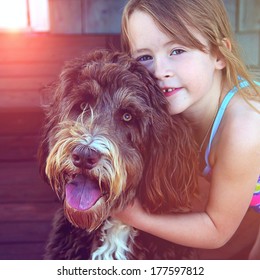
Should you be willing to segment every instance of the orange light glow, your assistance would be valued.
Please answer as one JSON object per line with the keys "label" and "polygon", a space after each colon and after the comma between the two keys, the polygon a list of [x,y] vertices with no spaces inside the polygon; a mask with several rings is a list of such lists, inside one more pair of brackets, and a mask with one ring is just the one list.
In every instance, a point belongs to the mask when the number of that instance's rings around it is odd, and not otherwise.
{"label": "orange light glow", "polygon": [[3,29],[7,29],[13,31],[23,29],[27,27],[27,13],[26,0],[0,0],[0,28]]}

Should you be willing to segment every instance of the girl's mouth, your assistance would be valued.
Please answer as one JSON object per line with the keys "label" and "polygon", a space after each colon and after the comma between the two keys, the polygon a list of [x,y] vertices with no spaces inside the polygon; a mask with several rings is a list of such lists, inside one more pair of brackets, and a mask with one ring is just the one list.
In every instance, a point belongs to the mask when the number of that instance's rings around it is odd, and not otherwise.
{"label": "girl's mouth", "polygon": [[165,96],[165,97],[169,97],[173,95],[178,92],[181,88],[163,88],[162,91]]}

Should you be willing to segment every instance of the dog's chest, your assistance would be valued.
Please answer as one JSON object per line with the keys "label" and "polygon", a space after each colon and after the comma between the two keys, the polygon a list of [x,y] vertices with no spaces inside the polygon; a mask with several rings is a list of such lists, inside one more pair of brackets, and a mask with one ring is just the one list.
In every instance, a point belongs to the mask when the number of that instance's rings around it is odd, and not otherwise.
{"label": "dog's chest", "polygon": [[132,254],[133,245],[134,239],[137,234],[137,230],[130,226],[124,224],[118,220],[110,219],[105,222],[101,229],[100,235],[101,235],[100,239],[101,245],[92,252],[91,257],[92,260],[127,260],[127,255]]}

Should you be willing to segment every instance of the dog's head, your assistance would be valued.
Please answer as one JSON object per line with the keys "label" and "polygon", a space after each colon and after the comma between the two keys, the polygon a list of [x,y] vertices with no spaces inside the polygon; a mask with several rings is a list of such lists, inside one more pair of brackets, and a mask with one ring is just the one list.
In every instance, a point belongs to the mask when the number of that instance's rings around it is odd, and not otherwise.
{"label": "dog's head", "polygon": [[186,121],[179,115],[171,117],[168,111],[168,104],[155,81],[141,64],[121,53],[112,53],[105,51],[98,51],[69,62],[64,68],[57,83],[52,88],[52,101],[46,110],[46,124],[42,142],[39,150],[41,169],[42,173],[64,203],[65,212],[69,220],[75,225],[91,231],[98,227],[110,214],[113,209],[121,209],[138,197],[145,208],[152,212],[162,212],[179,211],[187,207],[196,186],[196,150],[191,131]]}

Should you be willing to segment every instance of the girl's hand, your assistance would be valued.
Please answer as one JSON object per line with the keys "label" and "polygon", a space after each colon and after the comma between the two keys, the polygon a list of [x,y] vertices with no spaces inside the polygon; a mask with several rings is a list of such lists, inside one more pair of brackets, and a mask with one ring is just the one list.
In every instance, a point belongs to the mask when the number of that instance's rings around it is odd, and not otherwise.
{"label": "girl's hand", "polygon": [[147,214],[142,207],[140,203],[136,198],[134,202],[134,203],[127,206],[126,208],[119,212],[114,212],[112,215],[112,217],[117,219],[123,222],[124,223],[132,226],[138,228],[138,224],[142,223],[142,221],[147,215]]}

